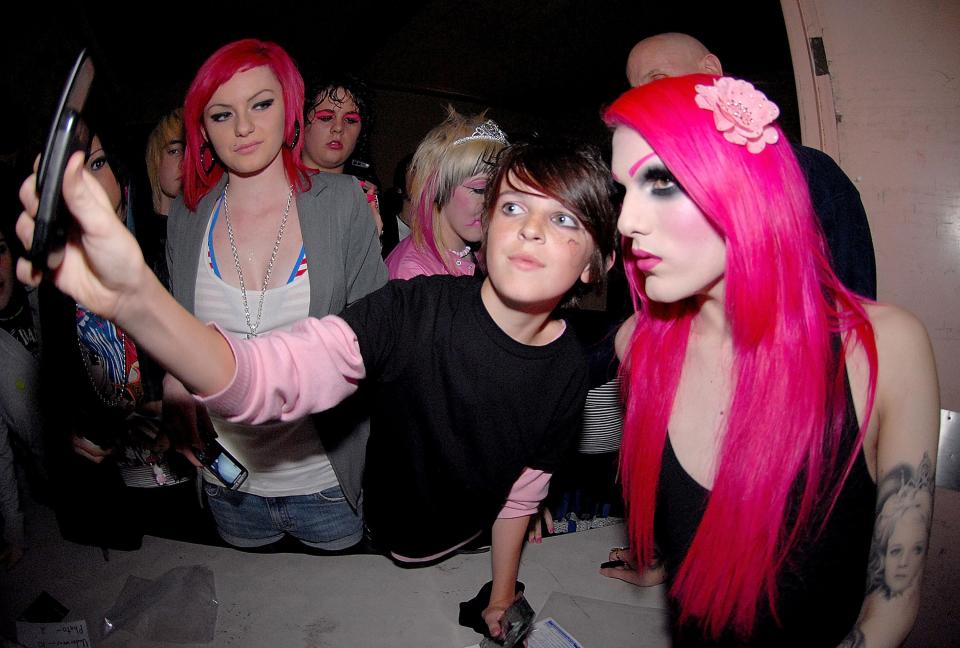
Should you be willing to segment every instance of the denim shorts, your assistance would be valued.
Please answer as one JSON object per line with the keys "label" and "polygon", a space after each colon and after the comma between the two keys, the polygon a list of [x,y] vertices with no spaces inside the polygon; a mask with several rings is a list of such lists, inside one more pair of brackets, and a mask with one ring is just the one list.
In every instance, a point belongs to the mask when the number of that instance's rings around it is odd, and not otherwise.
{"label": "denim shorts", "polygon": [[361,516],[351,508],[339,485],[314,494],[282,497],[264,497],[232,490],[204,481],[204,489],[220,536],[231,545],[247,548],[264,546],[280,540],[287,533],[309,547],[333,551],[351,547],[363,538],[363,525]]}

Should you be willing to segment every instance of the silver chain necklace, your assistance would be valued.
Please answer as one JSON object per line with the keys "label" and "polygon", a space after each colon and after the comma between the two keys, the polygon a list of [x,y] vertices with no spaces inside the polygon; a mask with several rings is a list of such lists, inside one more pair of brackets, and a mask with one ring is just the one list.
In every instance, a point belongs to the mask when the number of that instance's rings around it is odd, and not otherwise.
{"label": "silver chain necklace", "polygon": [[278,233],[264,277],[260,297],[256,321],[252,322],[241,264],[230,215],[228,200],[229,183],[225,186],[223,199],[227,233],[239,280],[245,319],[249,332],[246,336],[249,339],[257,336],[261,322],[265,296],[284,232],[292,202],[293,192],[293,185],[289,187],[287,201],[279,228]]}

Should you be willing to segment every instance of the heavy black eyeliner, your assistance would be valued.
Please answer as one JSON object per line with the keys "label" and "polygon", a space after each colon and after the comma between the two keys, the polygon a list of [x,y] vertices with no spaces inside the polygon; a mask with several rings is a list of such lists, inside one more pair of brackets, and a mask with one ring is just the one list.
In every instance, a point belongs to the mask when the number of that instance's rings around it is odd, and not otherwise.
{"label": "heavy black eyeliner", "polygon": [[644,183],[668,182],[671,186],[658,188],[656,187],[651,188],[651,193],[658,196],[667,197],[683,192],[682,187],[673,175],[664,166],[656,165],[647,168],[644,173],[643,178]]}

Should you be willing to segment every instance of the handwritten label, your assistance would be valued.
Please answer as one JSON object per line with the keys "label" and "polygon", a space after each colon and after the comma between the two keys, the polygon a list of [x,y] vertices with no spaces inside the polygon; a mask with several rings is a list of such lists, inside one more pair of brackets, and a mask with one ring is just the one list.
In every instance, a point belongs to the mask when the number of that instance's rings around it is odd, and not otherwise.
{"label": "handwritten label", "polygon": [[92,645],[89,638],[86,624],[84,620],[50,623],[37,623],[17,622],[17,641],[26,648],[90,648]]}

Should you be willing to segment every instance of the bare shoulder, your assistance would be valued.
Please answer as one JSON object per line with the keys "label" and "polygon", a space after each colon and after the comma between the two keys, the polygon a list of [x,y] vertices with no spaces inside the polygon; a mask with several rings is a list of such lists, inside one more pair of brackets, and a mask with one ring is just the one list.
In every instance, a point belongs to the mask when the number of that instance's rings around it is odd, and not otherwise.
{"label": "bare shoulder", "polygon": [[[871,416],[867,440],[875,439],[881,421],[891,421],[895,414],[924,418],[939,413],[939,391],[933,352],[925,326],[917,317],[905,309],[889,304],[864,304],[865,310],[873,328],[877,352],[877,363],[875,412],[879,416]],[[862,422],[866,412],[870,369],[864,346],[857,344],[848,350],[847,367],[858,415]]]}
{"label": "bare shoulder", "polygon": [[[939,420],[939,389],[933,352],[928,334],[922,322],[907,310],[888,304],[866,305],[866,311],[875,331],[878,364],[876,402],[881,443],[885,439],[893,442],[891,448],[903,446],[900,451],[894,452],[915,461],[921,456],[920,448],[934,456],[936,449],[936,437]],[[881,463],[884,458],[881,451]]]}
{"label": "bare shoulder", "polygon": [[900,365],[901,363],[914,364],[918,362],[932,364],[933,354],[929,336],[923,323],[913,313],[892,304],[875,303],[864,306],[874,330],[878,354],[881,365],[886,364]]}
{"label": "bare shoulder", "polygon": [[876,331],[887,330],[894,332],[903,332],[914,335],[919,335],[926,339],[926,328],[917,316],[904,308],[888,303],[872,303],[863,305],[865,310]]}

